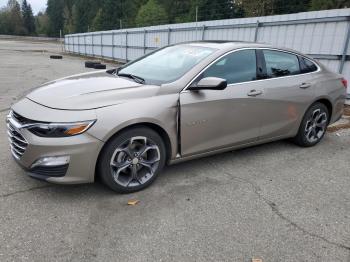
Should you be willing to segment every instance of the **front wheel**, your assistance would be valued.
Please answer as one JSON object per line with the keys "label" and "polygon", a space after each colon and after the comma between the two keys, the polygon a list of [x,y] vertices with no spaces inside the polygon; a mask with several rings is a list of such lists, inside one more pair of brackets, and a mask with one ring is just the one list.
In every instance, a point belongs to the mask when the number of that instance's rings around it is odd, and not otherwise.
{"label": "front wheel", "polygon": [[164,143],[159,135],[151,129],[144,127],[139,127],[124,131],[111,139],[104,148],[99,159],[98,166],[98,172],[104,183],[112,189],[120,193],[132,193],[143,189],[149,186],[155,179],[164,166],[165,164],[166,153]]}
{"label": "front wheel", "polygon": [[307,111],[304,116],[297,135],[293,140],[296,144],[304,147],[308,147],[313,146],[320,142],[324,136],[329,122],[329,113],[327,108],[324,104],[317,102],[310,107]]}

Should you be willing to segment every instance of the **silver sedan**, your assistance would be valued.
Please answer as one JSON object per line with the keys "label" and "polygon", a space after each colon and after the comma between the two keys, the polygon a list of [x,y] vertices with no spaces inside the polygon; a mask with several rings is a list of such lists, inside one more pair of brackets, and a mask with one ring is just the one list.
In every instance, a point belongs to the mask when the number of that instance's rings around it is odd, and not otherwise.
{"label": "silver sedan", "polygon": [[126,193],[143,189],[152,183],[165,165],[235,149],[282,139],[290,138],[297,144],[304,147],[314,146],[323,139],[327,126],[341,117],[345,100],[347,81],[340,75],[332,72],[311,58],[297,52],[261,44],[241,42],[206,41],[186,43],[169,46],[148,54],[117,69],[76,75],[47,83],[35,90],[13,106],[7,118],[8,134],[11,152],[15,160],[33,177],[56,183],[78,183],[93,182],[98,175],[103,182],[115,191]]}

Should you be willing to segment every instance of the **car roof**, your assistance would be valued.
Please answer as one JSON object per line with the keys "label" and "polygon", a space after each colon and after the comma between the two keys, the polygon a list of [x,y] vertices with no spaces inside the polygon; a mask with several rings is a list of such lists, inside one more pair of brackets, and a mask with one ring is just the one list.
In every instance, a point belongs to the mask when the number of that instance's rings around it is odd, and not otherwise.
{"label": "car roof", "polygon": [[242,48],[261,48],[274,49],[292,53],[302,56],[306,57],[311,60],[315,63],[319,64],[315,59],[298,51],[289,48],[277,46],[274,46],[270,44],[254,42],[245,41],[223,40],[202,40],[200,41],[194,41],[184,42],[174,45],[185,45],[185,44],[189,45],[205,47],[212,48],[216,49],[222,52],[226,52],[232,50]]}
{"label": "car roof", "polygon": [[272,46],[268,44],[260,43],[245,41],[238,41],[218,40],[204,40],[200,41],[196,41],[184,42],[177,45],[186,44],[205,47],[219,49],[219,50],[223,50],[240,48],[251,47],[249,48],[267,47],[272,48]]}

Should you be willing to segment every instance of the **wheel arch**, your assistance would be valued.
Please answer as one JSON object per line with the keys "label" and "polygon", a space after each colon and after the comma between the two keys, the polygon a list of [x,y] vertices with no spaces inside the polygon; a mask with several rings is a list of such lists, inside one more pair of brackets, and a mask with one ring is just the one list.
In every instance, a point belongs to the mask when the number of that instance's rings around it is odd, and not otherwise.
{"label": "wheel arch", "polygon": [[324,104],[327,108],[329,115],[329,122],[331,121],[333,113],[333,105],[331,101],[330,100],[330,99],[323,97],[316,99],[310,106],[310,108],[313,104],[317,103],[321,103]]}
{"label": "wheel arch", "polygon": [[100,157],[103,150],[109,141],[120,134],[120,133],[130,129],[141,127],[146,127],[156,132],[162,139],[164,143],[166,151],[166,164],[171,158],[172,150],[172,146],[169,134],[167,132],[164,128],[157,124],[149,122],[138,122],[140,123],[135,123],[127,125],[121,128],[117,131],[115,132],[106,139],[104,144],[100,150],[97,159],[95,167],[95,179],[96,181],[97,172],[97,168]]}

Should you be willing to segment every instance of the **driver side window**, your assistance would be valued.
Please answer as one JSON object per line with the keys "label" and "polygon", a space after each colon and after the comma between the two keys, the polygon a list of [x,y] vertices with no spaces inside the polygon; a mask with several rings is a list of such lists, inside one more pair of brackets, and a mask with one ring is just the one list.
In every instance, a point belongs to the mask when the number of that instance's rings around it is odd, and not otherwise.
{"label": "driver side window", "polygon": [[212,65],[206,70],[202,73],[198,81],[203,78],[208,77],[216,77],[224,79],[227,81],[227,84],[231,84],[245,82],[255,80],[257,79],[256,64],[256,55],[255,50],[248,49],[250,50],[243,50],[234,52],[227,55],[222,58]]}

